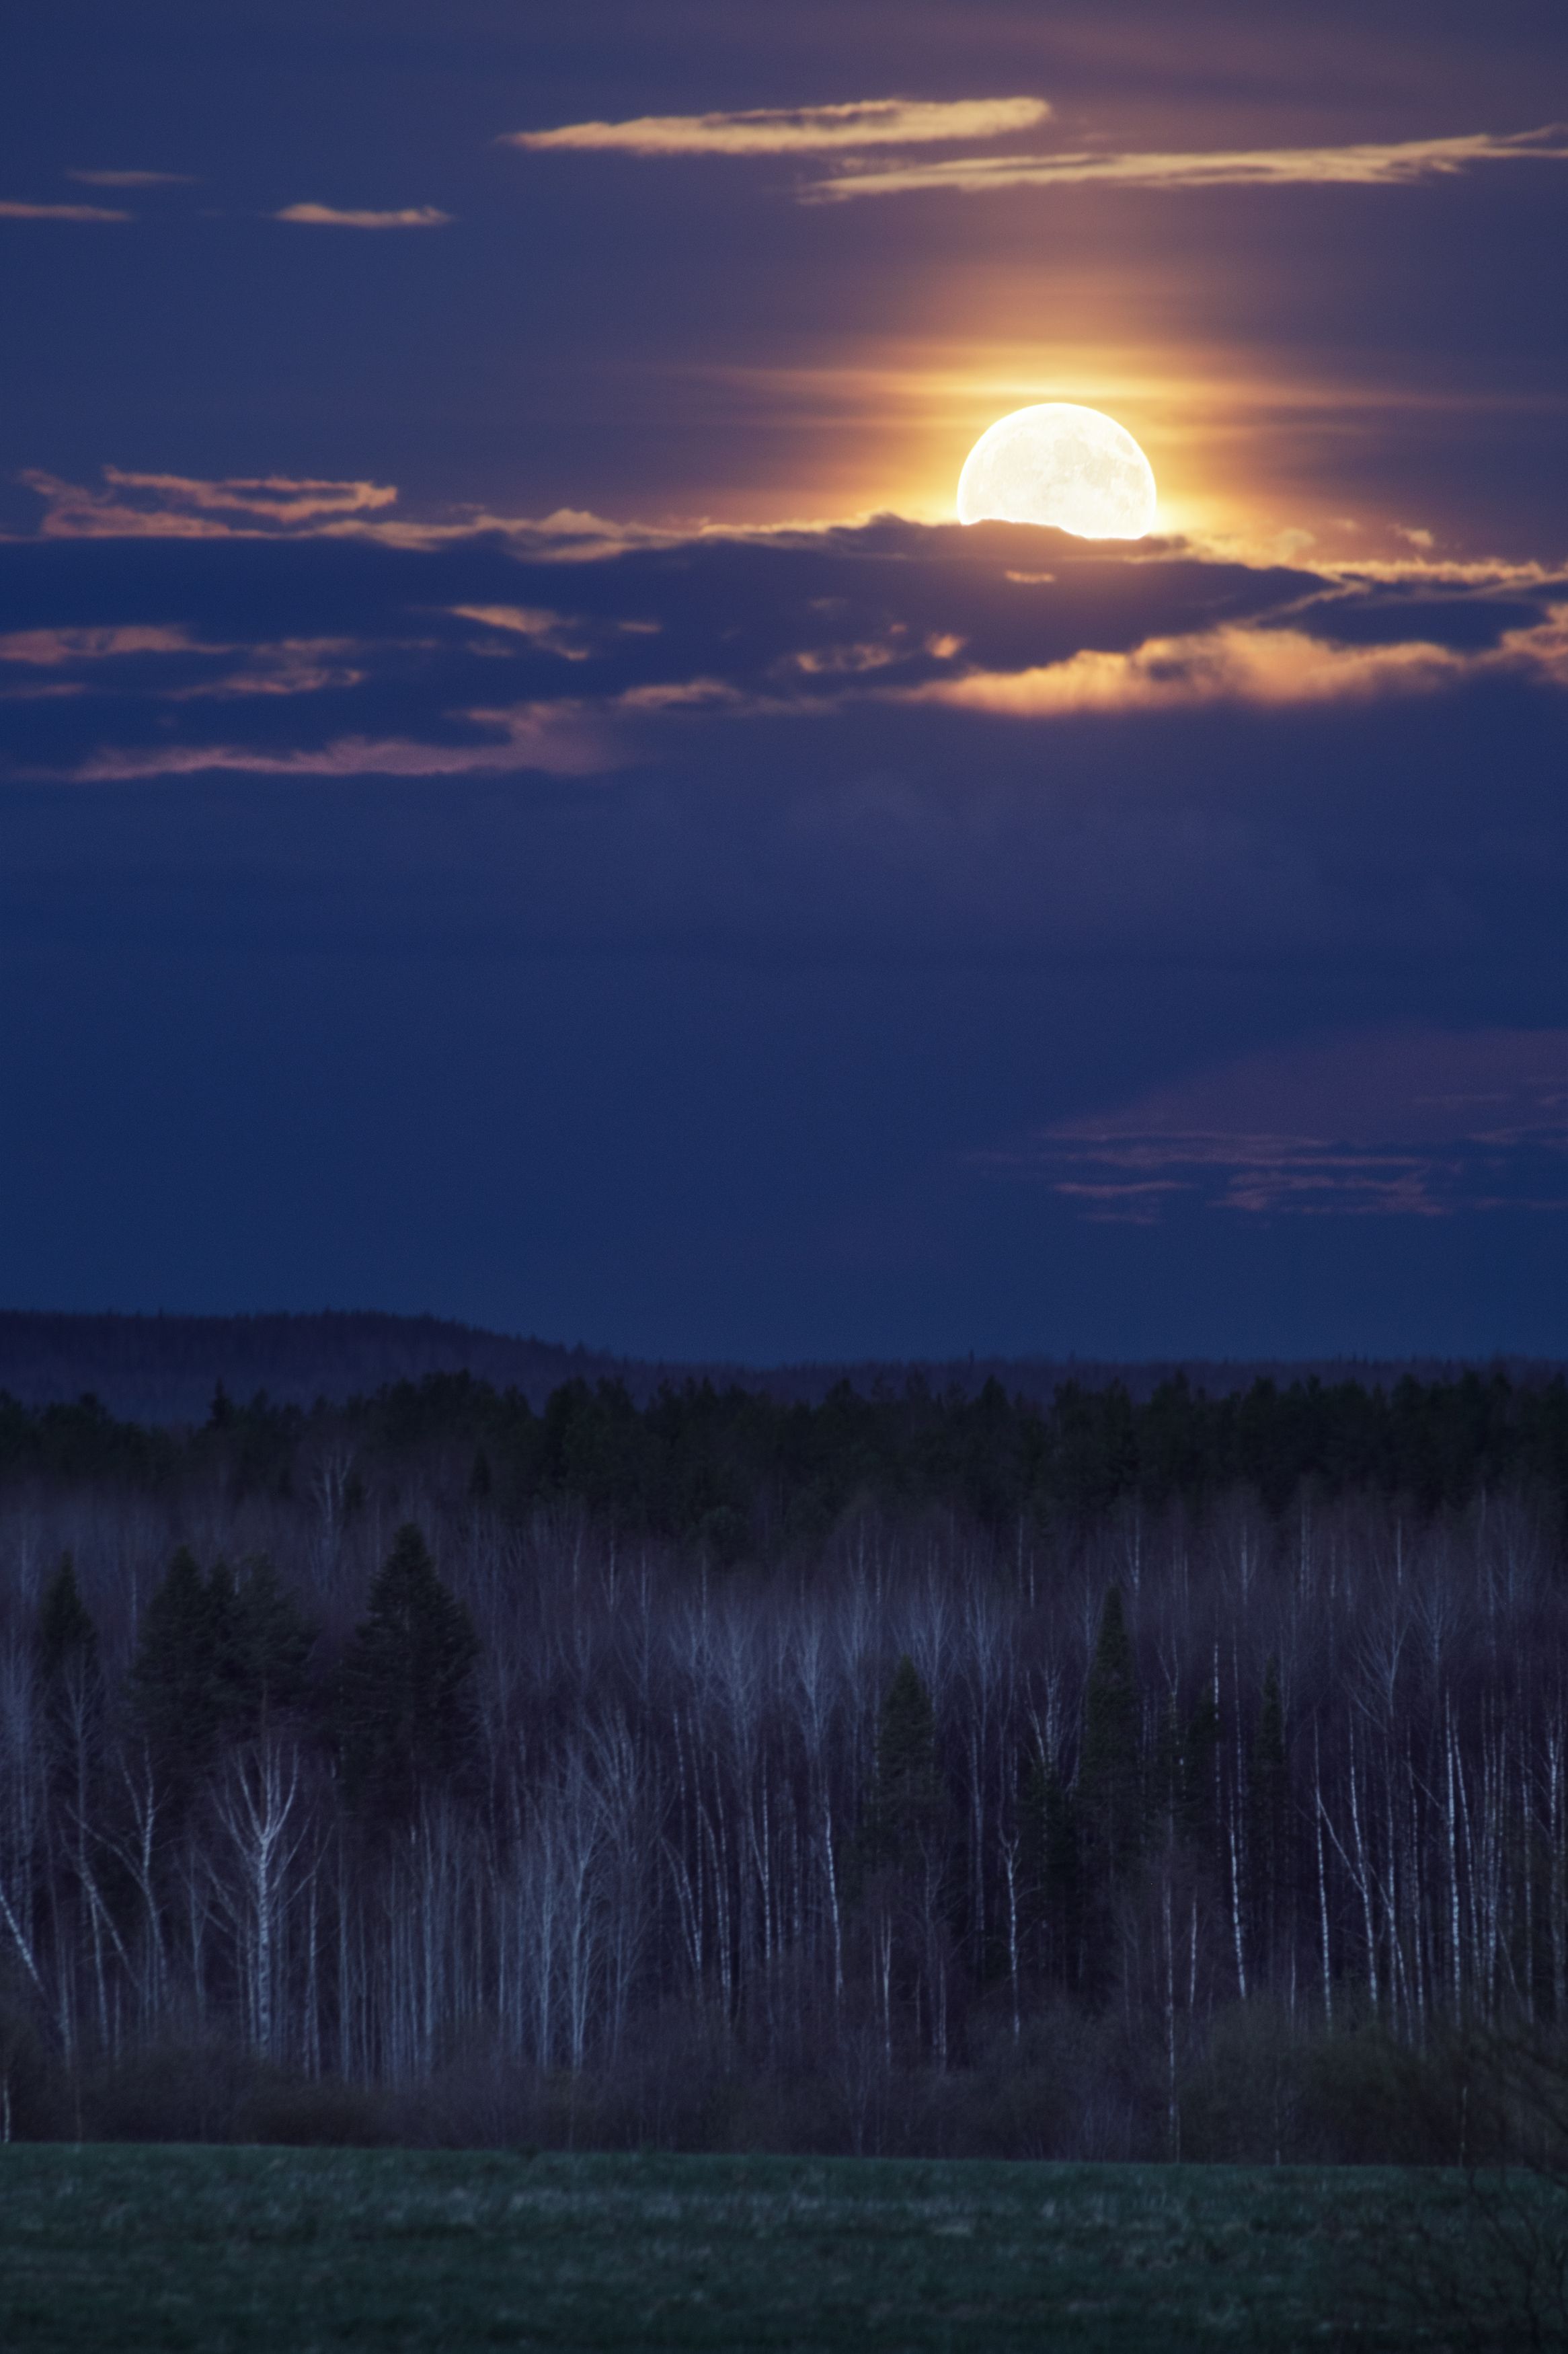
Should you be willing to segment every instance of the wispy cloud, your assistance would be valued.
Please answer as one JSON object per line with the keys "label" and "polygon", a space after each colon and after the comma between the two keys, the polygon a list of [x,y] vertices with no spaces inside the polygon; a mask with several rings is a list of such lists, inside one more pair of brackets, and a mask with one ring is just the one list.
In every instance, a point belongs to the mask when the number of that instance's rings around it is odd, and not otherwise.
{"label": "wispy cloud", "polygon": [[[1127,652],[1084,649],[1055,663],[1005,671],[977,667],[959,675],[893,690],[895,698],[1029,720],[1093,713],[1145,712],[1233,704],[1276,707],[1366,700],[1395,695],[1428,694],[1483,674],[1509,672],[1557,686],[1568,685],[1568,605],[1552,605],[1539,622],[1501,632],[1497,643],[1475,652],[1413,637],[1390,643],[1355,644],[1294,628],[1227,624],[1213,630],[1150,638]],[[1331,623],[1331,603],[1319,612]]]}
{"label": "wispy cloud", "polygon": [[434,777],[529,771],[558,775],[599,775],[623,766],[633,756],[605,725],[599,714],[575,704],[561,702],[450,713],[449,719],[486,733],[481,741],[425,741],[401,737],[339,736],[321,745],[274,751],[241,742],[101,750],[73,770],[71,781],[89,783],[225,771],[283,778],[376,776]]}
{"label": "wispy cloud", "polygon": [[18,477],[44,502],[42,537],[231,538],[283,533],[301,537],[366,536],[396,547],[431,548],[487,535],[500,535],[522,550],[562,562],[592,563],[637,547],[666,546],[695,538],[746,536],[714,525],[697,532],[615,521],[581,510],[560,509],[542,517],[509,516],[475,505],[461,507],[438,519],[393,514],[399,494],[394,486],[364,482],[279,477],[207,479],[142,473],[104,466],[101,487],[72,482],[39,469],[24,470]]}
{"label": "wispy cloud", "polygon": [[39,470],[26,470],[20,478],[46,502],[42,535],[54,538],[157,537],[218,537],[330,529],[383,511],[397,502],[396,488],[369,482],[271,477],[209,481],[104,467],[105,490],[70,483]]}
{"label": "wispy cloud", "polygon": [[197,643],[181,625],[122,625],[82,628],[42,628],[0,634],[0,661],[38,668],[52,668],[151,653],[182,653],[193,651]]}
{"label": "wispy cloud", "polygon": [[682,116],[649,116],[620,122],[588,121],[546,130],[508,134],[503,143],[531,150],[612,151],[644,156],[711,154],[747,155],[816,153],[887,145],[915,145],[1011,135],[1036,126],[1051,114],[1048,103],[1035,96],[924,102],[896,98],[793,109],[770,109]]}
{"label": "wispy cloud", "polygon": [[120,666],[154,656],[172,660],[184,683],[139,685],[140,692],[154,701],[185,702],[258,695],[288,696],[358,685],[366,673],[347,659],[357,652],[355,640],[342,638],[290,638],[246,644],[198,637],[178,623],[39,628],[0,634],[0,663],[37,671],[71,670],[86,673],[68,687],[28,686],[10,694],[124,692],[126,684]]}
{"label": "wispy cloud", "polygon": [[195,185],[195,175],[158,170],[133,170],[74,168],[67,171],[64,176],[79,184],[97,187],[127,189],[179,185]]}
{"label": "wispy cloud", "polygon": [[135,217],[127,210],[87,205],[26,202],[16,200],[0,200],[0,219],[86,223],[123,222]]}
{"label": "wispy cloud", "polygon": [[313,202],[299,202],[284,207],[269,217],[275,220],[293,225],[370,230],[391,230],[437,228],[450,224],[453,217],[435,207],[427,206],[391,210],[376,210],[334,207]]}
{"label": "wispy cloud", "polygon": [[1478,133],[1414,141],[1224,151],[1171,152],[1084,151],[1052,154],[970,157],[893,164],[872,170],[846,169],[804,186],[802,200],[822,202],[936,190],[969,195],[1000,189],[1086,185],[1167,189],[1246,186],[1402,186],[1459,175],[1483,163],[1568,160],[1568,125],[1552,123],[1532,131],[1499,135]]}
{"label": "wispy cloud", "polygon": [[1390,645],[1342,646],[1292,630],[1229,625],[1212,631],[1150,639],[1126,652],[1086,649],[1059,663],[1010,671],[980,670],[900,692],[901,697],[1028,720],[1085,713],[1171,709],[1224,703],[1283,705],[1429,690],[1457,678],[1467,665],[1462,653],[1418,640]]}
{"label": "wispy cloud", "polygon": [[507,638],[522,638],[534,647],[574,662],[588,659],[588,649],[582,642],[582,627],[550,609],[499,604],[457,606],[451,609],[454,615],[475,622]]}
{"label": "wispy cloud", "polygon": [[1382,1032],[1247,1058],[1103,1115],[1059,1122],[1020,1147],[979,1157],[982,1166],[1044,1181],[1094,1220],[1152,1224],[1178,1200],[1250,1215],[1447,1217],[1467,1210],[1568,1211],[1568,1032],[1487,1030],[1469,1033]]}

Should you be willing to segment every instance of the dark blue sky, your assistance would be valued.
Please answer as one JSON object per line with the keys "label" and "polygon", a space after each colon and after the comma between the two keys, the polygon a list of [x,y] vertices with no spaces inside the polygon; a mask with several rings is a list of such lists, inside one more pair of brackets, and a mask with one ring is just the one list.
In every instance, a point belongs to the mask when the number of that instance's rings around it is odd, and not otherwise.
{"label": "dark blue sky", "polygon": [[[1556,300],[1568,168],[1568,40],[1557,8],[1246,8],[670,6],[58,5],[36,15],[5,97],[0,266],[11,355],[0,428],[0,1292],[14,1306],[418,1308],[658,1355],[1568,1352],[1568,318]],[[1050,398],[1100,407],[1139,436],[1160,485],[1160,535],[1134,545],[951,518],[962,457],[995,416]]]}

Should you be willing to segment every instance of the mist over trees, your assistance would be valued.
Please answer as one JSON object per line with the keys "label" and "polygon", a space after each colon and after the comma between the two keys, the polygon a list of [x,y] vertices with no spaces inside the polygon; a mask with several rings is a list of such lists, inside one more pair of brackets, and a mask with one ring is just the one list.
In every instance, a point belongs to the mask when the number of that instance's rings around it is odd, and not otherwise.
{"label": "mist over trees", "polygon": [[217,1398],[199,1429],[127,1426],[90,1402],[34,1410],[0,1399],[0,2132],[405,2131],[473,2137],[1102,2155],[1466,2156],[1489,2126],[1453,2056],[1471,2030],[1568,2022],[1568,1387],[1494,1378],[1199,1392],[1059,1389],[1053,1401],[836,1389],[815,1406],[696,1386],[638,1405],[615,1384],[567,1384],[542,1409],[460,1374],[314,1411]]}

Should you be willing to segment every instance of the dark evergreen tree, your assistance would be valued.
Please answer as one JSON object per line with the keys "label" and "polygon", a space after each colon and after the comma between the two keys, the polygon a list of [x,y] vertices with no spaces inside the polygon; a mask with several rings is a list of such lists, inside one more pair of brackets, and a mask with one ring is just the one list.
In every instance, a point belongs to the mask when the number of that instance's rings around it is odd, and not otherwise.
{"label": "dark evergreen tree", "polygon": [[1205,1682],[1189,1722],[1181,1748],[1181,1828],[1183,1837],[1206,1862],[1214,1862],[1219,1850],[1220,1818],[1217,1784],[1220,1720],[1213,1683]]}
{"label": "dark evergreen tree", "polygon": [[1178,1707],[1173,1694],[1157,1720],[1147,1776],[1147,1811],[1151,1832],[1160,1838],[1180,1836],[1184,1829],[1185,1751]]}
{"label": "dark evergreen tree", "polygon": [[1048,1976],[1065,1988],[1076,1988],[1081,1976],[1083,1935],[1081,1834],[1073,1792],[1053,1760],[1044,1765],[1038,1760],[1032,1766],[1024,1787],[1025,1883],[1039,1934],[1043,1962]]}
{"label": "dark evergreen tree", "polygon": [[931,1697],[910,1657],[900,1659],[879,1717],[872,1789],[863,1835],[863,1851],[866,1864],[913,1871],[927,1859],[942,1832],[945,1796],[937,1756],[935,1713]]}
{"label": "dark evergreen tree", "polygon": [[182,1545],[143,1614],[130,1687],[133,1714],[166,1796],[177,1804],[186,1801],[228,1745],[256,1739],[270,1726],[299,1710],[305,1697],[305,1664],[314,1632],[264,1558],[248,1564],[238,1578],[221,1561],[205,1579],[193,1553]]}
{"label": "dark evergreen tree", "polygon": [[1100,1877],[1118,1878],[1134,1860],[1141,1841],[1143,1812],[1139,1700],[1131,1643],[1126,1626],[1120,1588],[1114,1585],[1107,1588],[1097,1641],[1086,1688],[1083,1740],[1076,1795],[1085,1833]]}
{"label": "dark evergreen tree", "polygon": [[216,1758],[224,1711],[220,1666],[222,1596],[215,1593],[188,1546],[178,1547],[166,1574],[143,1609],[129,1687],[132,1713],[164,1797],[176,1808],[184,1805]]}
{"label": "dark evergreen tree", "polygon": [[36,1634],[36,1652],[51,1775],[75,1773],[79,1801],[85,1801],[85,1776],[101,1733],[105,1694],[95,1625],[82,1600],[69,1552],[63,1553],[41,1595]]}
{"label": "dark evergreen tree", "polygon": [[469,1761],[474,1734],[469,1684],[480,1645],[469,1613],[440,1580],[419,1528],[409,1522],[397,1531],[389,1557],[370,1588],[367,1615],[350,1642],[343,1665],[339,1702],[339,1751],[346,1784],[356,1803],[367,1813],[394,1817],[409,1813],[421,1793],[450,1786]]}
{"label": "dark evergreen tree", "polygon": [[96,1627],[80,1596],[71,1553],[66,1552],[46,1585],[40,1601],[37,1631],[37,1656],[40,1679],[47,1691],[69,1675],[98,1675],[98,1642]]}
{"label": "dark evergreen tree", "polygon": [[1288,1769],[1277,1661],[1271,1657],[1266,1667],[1260,1711],[1248,1761],[1248,1849],[1255,1935],[1265,1956],[1272,1954],[1281,1926],[1290,1875],[1288,1851]]}
{"label": "dark evergreen tree", "polygon": [[227,1740],[250,1740],[300,1711],[306,1695],[306,1665],[315,1631],[293,1598],[281,1586],[270,1561],[259,1556],[236,1579],[219,1564],[211,1580],[223,1734]]}

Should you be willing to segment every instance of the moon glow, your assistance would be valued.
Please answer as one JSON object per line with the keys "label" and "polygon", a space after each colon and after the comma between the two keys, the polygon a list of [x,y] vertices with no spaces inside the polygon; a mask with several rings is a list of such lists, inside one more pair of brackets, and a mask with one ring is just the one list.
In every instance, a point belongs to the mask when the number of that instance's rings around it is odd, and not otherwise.
{"label": "moon glow", "polygon": [[958,517],[966,525],[990,519],[1053,526],[1086,538],[1139,538],[1154,526],[1157,488],[1150,463],[1134,438],[1112,419],[1094,409],[1070,403],[1044,403],[1021,408],[995,421],[974,445],[964,464],[958,487]]}

